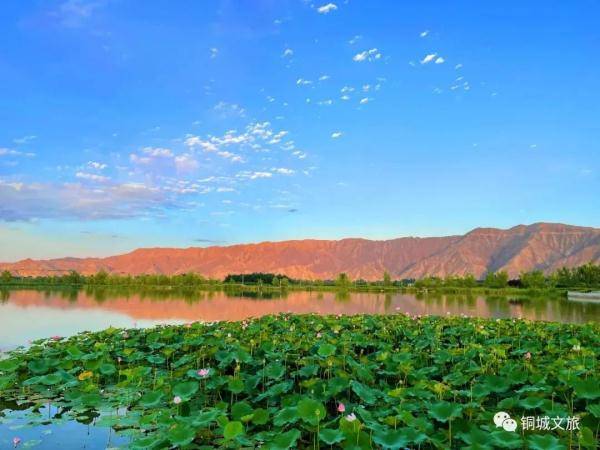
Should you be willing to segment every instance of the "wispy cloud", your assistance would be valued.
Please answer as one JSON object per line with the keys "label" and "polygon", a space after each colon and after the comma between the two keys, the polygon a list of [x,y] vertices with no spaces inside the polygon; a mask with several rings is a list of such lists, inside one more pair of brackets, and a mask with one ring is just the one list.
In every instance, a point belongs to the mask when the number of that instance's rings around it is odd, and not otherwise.
{"label": "wispy cloud", "polygon": [[103,170],[107,168],[108,167],[107,164],[94,161],[88,161],[87,166],[89,168],[95,170]]}
{"label": "wispy cloud", "polygon": [[106,176],[84,172],[77,172],[75,176],[80,179],[93,182],[100,183],[105,183],[111,180],[110,179],[110,178]]}
{"label": "wispy cloud", "polygon": [[29,136],[25,136],[18,138],[13,139],[13,143],[20,145],[26,144],[36,139],[37,136],[33,135],[27,135]]}
{"label": "wispy cloud", "polygon": [[28,152],[22,152],[17,150],[5,148],[0,148],[0,157],[5,156],[26,157],[34,157],[36,153]]}
{"label": "wispy cloud", "polygon": [[309,85],[312,84],[312,81],[301,78],[300,78],[296,80],[296,85],[303,86]]}
{"label": "wispy cloud", "polygon": [[317,8],[318,13],[323,14],[327,14],[338,9],[337,5],[333,3],[328,3]]}
{"label": "wispy cloud", "polygon": [[429,35],[430,31],[428,30],[424,30],[424,31],[420,33],[420,37],[423,38],[427,37]]}
{"label": "wispy cloud", "polygon": [[340,131],[336,131],[331,134],[331,138],[333,139],[337,139],[341,137],[344,134]]}
{"label": "wispy cloud", "polygon": [[8,182],[0,180],[0,196],[3,200],[0,206],[0,220],[7,221],[27,221],[37,219],[74,219],[85,220],[118,219],[142,216],[175,205],[175,200],[171,198],[162,190],[138,183],[112,184],[100,188],[77,183],[52,184],[46,183],[22,183]]}
{"label": "wispy cloud", "polygon": [[212,109],[219,114],[221,118],[226,118],[238,116],[241,117],[245,117],[246,110],[238,104],[234,103],[228,103],[223,101],[219,101]]}
{"label": "wispy cloud", "polygon": [[350,45],[354,45],[355,44],[362,39],[362,36],[360,35],[356,35],[352,37],[348,42]]}
{"label": "wispy cloud", "polygon": [[55,17],[61,25],[68,28],[77,28],[85,26],[87,22],[91,19],[96,10],[102,7],[106,2],[102,0],[68,0],[59,4],[58,8],[50,14]]}
{"label": "wispy cloud", "polygon": [[431,54],[428,54],[422,59],[420,61],[421,64],[427,64],[433,61],[434,61],[437,56],[436,52]]}
{"label": "wispy cloud", "polygon": [[354,62],[372,61],[380,59],[382,55],[378,50],[377,48],[371,48],[373,49],[366,50],[357,54],[353,57]]}
{"label": "wispy cloud", "polygon": [[288,48],[286,48],[283,53],[282,56],[282,57],[286,58],[288,57],[292,57],[294,53],[292,49]]}
{"label": "wispy cloud", "polygon": [[219,49],[215,47],[211,48],[210,49],[210,57],[211,59],[215,59],[218,55],[219,53]]}

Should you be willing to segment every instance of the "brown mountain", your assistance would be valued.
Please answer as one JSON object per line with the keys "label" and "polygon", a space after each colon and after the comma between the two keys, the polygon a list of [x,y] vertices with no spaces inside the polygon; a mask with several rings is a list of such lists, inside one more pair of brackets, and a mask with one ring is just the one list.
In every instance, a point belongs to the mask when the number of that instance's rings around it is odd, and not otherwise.
{"label": "brown mountain", "polygon": [[418,278],[429,275],[445,276],[451,274],[463,275],[469,273],[481,278],[488,271],[506,270],[512,278],[524,271],[535,269],[550,271],[563,266],[573,267],[590,262],[600,263],[600,229],[559,224],[538,223],[528,226],[520,225],[506,230],[491,228],[478,228],[462,236],[422,238],[409,237],[380,241],[362,239],[324,240],[300,240],[202,248],[155,248],[139,249],[126,254],[104,258],[65,258],[49,260],[25,260],[14,263],[0,263],[0,270],[8,269],[15,274],[26,276],[61,274],[73,269],[84,274],[95,273],[102,269],[116,274],[135,274],[150,273],[173,274],[188,272],[196,272],[208,277],[222,278],[231,273],[272,272],[285,274],[293,278],[310,279],[333,279],[341,272],[347,272],[351,278],[380,279],[385,270],[395,278]]}

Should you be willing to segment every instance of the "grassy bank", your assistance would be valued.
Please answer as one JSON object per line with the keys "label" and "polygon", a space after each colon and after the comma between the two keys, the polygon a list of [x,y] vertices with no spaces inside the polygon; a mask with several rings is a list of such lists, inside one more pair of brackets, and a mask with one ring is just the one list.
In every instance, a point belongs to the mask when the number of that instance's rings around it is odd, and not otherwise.
{"label": "grassy bank", "polygon": [[[27,289],[46,290],[59,289],[116,290],[139,291],[212,291],[244,292],[251,293],[279,293],[304,291],[309,292],[346,292],[423,294],[428,293],[476,295],[494,295],[507,296],[512,295],[560,297],[566,296],[567,288],[522,288],[512,287],[498,288],[482,287],[457,287],[445,286],[425,288],[410,286],[379,286],[375,285],[363,286],[349,286],[341,287],[333,285],[304,284],[296,284],[285,286],[275,286],[264,284],[217,283],[194,285],[195,286],[165,285],[89,284],[49,283],[29,282],[25,280],[21,282],[14,281],[8,284],[0,284],[0,289]],[[569,289],[587,291],[590,289]]]}
{"label": "grassy bank", "polygon": [[[274,449],[299,448],[434,448],[510,448],[555,449],[571,447],[595,448],[600,421],[600,324],[566,325],[523,321],[394,316],[267,316],[253,321],[124,331],[115,329],[37,342],[27,351],[16,352],[0,363],[0,397],[5,401],[28,402],[35,407],[51,401],[67,415],[89,422],[94,410],[111,411],[97,422],[133,434],[132,448],[179,446],[238,448],[259,446]],[[580,430],[522,431],[521,416],[578,417]],[[516,433],[494,426],[493,415],[504,410],[520,424]]]}

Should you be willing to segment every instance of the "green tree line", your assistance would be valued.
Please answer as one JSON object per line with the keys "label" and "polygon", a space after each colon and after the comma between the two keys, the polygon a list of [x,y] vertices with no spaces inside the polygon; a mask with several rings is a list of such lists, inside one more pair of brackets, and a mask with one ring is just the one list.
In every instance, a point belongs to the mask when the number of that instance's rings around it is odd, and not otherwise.
{"label": "green tree line", "polygon": [[335,280],[301,280],[293,279],[285,275],[268,273],[232,274],[228,275],[222,280],[207,278],[195,273],[188,273],[173,275],[150,274],[136,275],[111,274],[105,271],[86,276],[73,271],[63,275],[32,277],[19,277],[6,270],[0,273],[0,285],[18,285],[29,284],[36,285],[143,286],[192,287],[226,285],[252,285],[285,288],[290,286],[305,287],[335,287],[340,289],[359,288],[392,288],[413,287],[421,289],[452,288],[467,288],[482,287],[496,289],[510,287],[536,289],[563,288],[600,288],[600,265],[589,263],[575,268],[561,268],[549,274],[536,270],[521,273],[519,277],[511,280],[505,271],[489,272],[480,281],[470,274],[462,276],[427,277],[417,280],[406,279],[394,281],[388,272],[384,272],[381,281],[368,281],[361,279],[352,280],[347,273],[340,273]]}

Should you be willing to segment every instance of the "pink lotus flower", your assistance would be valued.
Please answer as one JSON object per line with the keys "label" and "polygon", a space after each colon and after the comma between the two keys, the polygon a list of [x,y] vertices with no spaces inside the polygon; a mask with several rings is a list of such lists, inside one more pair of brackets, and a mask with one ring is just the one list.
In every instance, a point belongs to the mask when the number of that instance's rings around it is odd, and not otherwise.
{"label": "pink lotus flower", "polygon": [[61,340],[62,338],[61,336],[55,335],[57,336],[52,336],[51,339],[55,341]]}
{"label": "pink lotus flower", "polygon": [[337,411],[341,413],[345,412],[346,409],[344,404],[343,403],[339,403],[337,409]]}
{"label": "pink lotus flower", "polygon": [[17,437],[14,437],[12,441],[13,442],[13,446],[16,448],[21,442],[21,438]]}
{"label": "pink lotus flower", "polygon": [[350,414],[345,417],[348,422],[352,422],[356,420],[356,415],[353,413]]}
{"label": "pink lotus flower", "polygon": [[208,368],[204,368],[197,371],[198,376],[204,378],[208,376],[210,372],[210,369]]}
{"label": "pink lotus flower", "polygon": [[173,399],[173,403],[176,404],[180,404],[182,401],[181,397],[177,396],[176,395]]}
{"label": "pink lotus flower", "polygon": [[524,357],[526,360],[530,360],[531,358],[531,354],[532,353],[528,352],[524,355]]}

